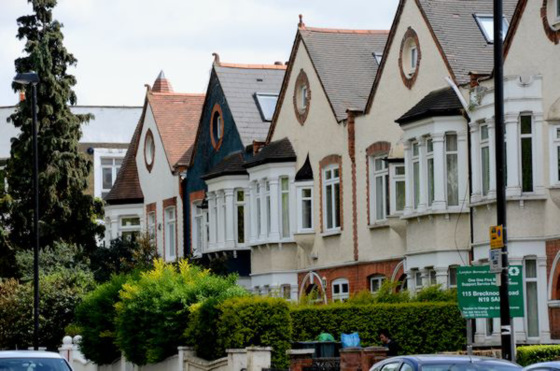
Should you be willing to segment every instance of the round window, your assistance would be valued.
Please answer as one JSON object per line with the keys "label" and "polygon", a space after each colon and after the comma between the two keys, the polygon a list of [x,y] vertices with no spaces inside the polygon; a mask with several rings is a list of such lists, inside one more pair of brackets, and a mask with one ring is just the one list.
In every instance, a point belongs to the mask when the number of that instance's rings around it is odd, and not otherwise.
{"label": "round window", "polygon": [[401,76],[405,85],[409,88],[411,88],[415,81],[418,73],[421,57],[421,52],[416,32],[411,28],[409,27],[405,34],[401,43],[399,62]]}
{"label": "round window", "polygon": [[215,104],[215,105],[212,111],[210,122],[210,129],[212,146],[213,146],[215,150],[218,150],[223,140],[224,132],[224,125],[222,111],[219,104]]}
{"label": "round window", "polygon": [[153,135],[150,129],[148,129],[148,130],[145,137],[144,150],[144,154],[146,166],[150,173],[153,166],[155,154],[155,144],[154,140]]}
{"label": "round window", "polygon": [[311,92],[310,88],[309,81],[306,74],[302,69],[299,74],[296,80],[294,93],[293,97],[294,101],[294,108],[297,119],[299,123],[303,125],[307,117],[309,111],[311,98]]}
{"label": "round window", "polygon": [[541,9],[541,13],[543,22],[544,29],[547,36],[550,40],[556,44],[560,43],[560,0],[543,0],[543,4]]}

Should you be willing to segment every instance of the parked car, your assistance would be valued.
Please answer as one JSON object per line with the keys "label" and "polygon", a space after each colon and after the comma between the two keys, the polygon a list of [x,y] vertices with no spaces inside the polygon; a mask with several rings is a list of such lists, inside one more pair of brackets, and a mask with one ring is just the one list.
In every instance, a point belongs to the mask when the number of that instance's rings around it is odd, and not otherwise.
{"label": "parked car", "polygon": [[522,367],[514,363],[505,360],[487,357],[444,355],[413,355],[409,356],[402,356],[392,357],[375,364],[370,368],[370,371],[521,371]]}
{"label": "parked car", "polygon": [[0,351],[0,371],[72,371],[72,369],[66,360],[57,353],[44,351]]}
{"label": "parked car", "polygon": [[523,369],[523,371],[560,371],[560,361],[552,361],[548,362],[542,362],[533,364],[528,366]]}

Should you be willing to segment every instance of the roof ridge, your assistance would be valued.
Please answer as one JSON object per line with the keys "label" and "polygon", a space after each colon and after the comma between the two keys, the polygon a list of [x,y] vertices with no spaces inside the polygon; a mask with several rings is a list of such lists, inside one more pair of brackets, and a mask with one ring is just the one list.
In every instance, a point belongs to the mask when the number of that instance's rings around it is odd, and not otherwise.
{"label": "roof ridge", "polygon": [[390,30],[378,30],[356,29],[350,29],[328,28],[306,27],[300,29],[303,31],[319,32],[328,33],[339,33],[360,34],[389,34]]}
{"label": "roof ridge", "polygon": [[246,64],[228,63],[220,62],[218,66],[221,67],[233,68],[248,69],[275,69],[284,70],[288,67],[287,66],[283,64],[279,65],[273,64],[274,65],[264,64]]}
{"label": "roof ridge", "polygon": [[206,95],[203,93],[186,93],[166,92],[158,92],[150,91],[150,94],[155,95],[163,95],[170,96],[174,95],[181,96],[203,97]]}

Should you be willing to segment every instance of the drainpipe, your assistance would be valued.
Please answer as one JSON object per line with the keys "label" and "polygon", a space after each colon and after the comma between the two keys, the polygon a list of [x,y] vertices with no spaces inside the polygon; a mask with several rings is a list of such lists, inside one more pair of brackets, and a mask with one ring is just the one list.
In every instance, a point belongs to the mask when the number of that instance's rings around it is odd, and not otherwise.
{"label": "drainpipe", "polygon": [[348,109],[347,112],[348,136],[348,151],[351,162],[352,194],[352,232],[354,252],[354,261],[359,261],[359,256],[358,232],[357,223],[357,189],[356,170],[355,147],[355,119],[356,115],[362,114],[363,110],[352,109]]}

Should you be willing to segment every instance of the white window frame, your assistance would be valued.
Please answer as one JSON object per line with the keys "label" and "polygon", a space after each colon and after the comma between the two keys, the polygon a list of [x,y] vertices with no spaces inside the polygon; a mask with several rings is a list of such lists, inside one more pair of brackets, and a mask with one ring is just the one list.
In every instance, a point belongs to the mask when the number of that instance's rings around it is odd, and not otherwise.
{"label": "white window frame", "polygon": [[304,111],[307,107],[308,101],[307,97],[308,93],[308,88],[305,84],[301,86],[301,107]]}
{"label": "white window frame", "polygon": [[[124,160],[126,149],[108,148],[94,148],[93,162],[94,164],[94,196],[101,198],[103,193],[103,175],[101,161],[102,158],[110,158]],[[113,180],[113,184],[114,184],[117,174],[115,174]]]}
{"label": "white window frame", "polygon": [[[379,223],[386,221],[389,214],[388,196],[389,176],[389,168],[386,159],[386,155],[381,156],[370,156],[369,164],[370,168],[369,175],[370,173],[369,188],[370,195],[369,197],[371,205],[370,210],[370,218],[372,224]],[[378,214],[378,196],[379,196],[378,192],[381,192],[381,215]],[[381,191],[379,188],[378,180],[381,180]]]}
{"label": "white window frame", "polygon": [[[309,233],[314,231],[314,219],[313,210],[314,206],[313,193],[313,183],[304,183],[296,185],[297,195],[297,207],[298,233]],[[304,202],[309,203],[310,207],[310,227],[305,229],[304,224]],[[303,193],[307,190],[311,191],[310,192],[310,196],[306,197]]]}
{"label": "white window frame", "polygon": [[201,209],[200,206],[202,203],[202,201],[193,203],[192,211],[193,229],[193,240],[192,244],[193,248],[193,254],[197,255],[201,254],[207,250],[208,246],[208,209]]}
{"label": "white window frame", "polygon": [[[350,288],[348,279],[344,278],[338,278],[333,281],[331,285],[332,287],[332,300],[333,302],[338,301],[344,301],[350,298]],[[337,290],[335,288],[335,287],[339,289]],[[338,292],[335,293],[335,291],[338,291]],[[343,289],[346,288],[346,290]]]}
{"label": "white window frame", "polygon": [[417,270],[413,271],[414,284],[415,288],[416,291],[421,290],[424,286],[423,278],[422,275],[423,275],[421,271],[420,270]]}
{"label": "white window frame", "polygon": [[[406,167],[404,163],[398,163],[396,164],[390,164],[389,168],[390,172],[390,202],[391,204],[390,209],[391,215],[399,215],[403,213],[406,206]],[[397,211],[397,199],[398,201],[397,192],[397,184],[402,182],[404,184],[404,188],[402,188],[402,192],[404,192],[404,203],[401,209]],[[397,174],[397,169],[405,170],[403,174]]]}
{"label": "white window frame", "polygon": [[436,285],[437,283],[437,273],[435,269],[434,268],[430,268],[428,269],[427,270],[427,274],[428,286]]}
{"label": "white window frame", "polygon": [[[535,153],[535,120],[533,114],[530,112],[521,112],[519,116],[519,120],[518,131],[519,135],[518,152],[519,176],[520,184],[522,193],[527,193],[531,194],[535,192],[535,179],[536,181],[535,170],[536,166],[535,162],[536,158]],[[524,177],[523,176],[523,139],[531,139],[531,180],[532,188],[530,191],[523,190]],[[531,133],[527,134],[522,134],[522,121],[523,117],[529,117],[531,121]]]}
{"label": "white window frame", "polygon": [[[427,203],[428,207],[431,207],[433,202],[435,198],[435,182],[434,155],[433,139],[430,137],[425,137],[426,148],[425,158],[426,170],[426,179]],[[430,172],[430,168],[429,164],[431,160],[431,174]]]}
{"label": "white window frame", "polygon": [[[140,216],[136,215],[123,215],[119,217],[119,236],[123,237],[123,234],[131,233],[135,233],[139,234],[141,230],[141,221]],[[125,219],[137,219],[139,224],[135,225],[123,225],[123,223]]]}
{"label": "white window frame", "polygon": [[560,124],[550,125],[550,150],[551,155],[550,176],[550,182],[553,187],[560,187]]}
{"label": "white window frame", "polygon": [[560,0],[555,0],[554,2],[555,12],[554,12],[556,19],[556,23],[560,22]]}
{"label": "white window frame", "polygon": [[150,241],[155,243],[156,241],[157,236],[156,221],[156,213],[155,211],[151,211],[147,213],[147,230]]}
{"label": "white window frame", "polygon": [[[493,25],[494,19],[493,14],[475,14],[475,18],[478,25],[483,35],[488,43],[493,43],[494,41],[493,29]],[[510,25],[504,15],[502,18],[503,24],[502,28],[504,40],[507,34],[509,26]],[[492,23],[488,29],[485,22],[489,21]]]}
{"label": "white window frame", "polygon": [[271,203],[272,203],[270,187],[270,181],[266,180],[264,184],[265,184],[264,191],[264,195],[263,195],[265,211],[266,219],[266,233],[267,239],[270,238],[271,234],[272,224],[272,216]]}
{"label": "white window frame", "polygon": [[[234,197],[235,207],[235,216],[234,214],[235,222],[235,240],[237,245],[246,245],[248,237],[247,228],[246,217],[247,211],[247,194],[244,189],[238,188],[240,189],[235,189]],[[239,221],[239,211],[241,207],[243,210],[243,239],[244,240],[240,241]],[[243,194],[243,198],[240,202],[239,194]]]}
{"label": "white window frame", "polygon": [[[165,223],[165,232],[164,236],[165,240],[165,253],[168,258],[175,258],[176,256],[177,241],[176,214],[176,206],[169,206],[164,209]],[[170,244],[171,239],[168,237],[171,233],[173,236],[173,245]]]}
{"label": "white window frame", "polygon": [[[481,122],[479,126],[479,132],[480,154],[480,191],[482,196],[487,198],[491,185],[491,170],[490,151],[492,151],[492,147],[490,141],[490,129],[487,123]],[[486,164],[485,164],[483,155],[484,149],[488,149],[488,160]],[[484,177],[485,179],[485,166],[487,166],[487,177],[488,187],[485,191]],[[483,136],[483,132],[486,132],[486,137]]]}
{"label": "white window frame", "polygon": [[261,197],[262,191],[262,187],[259,181],[258,180],[255,184],[256,211],[256,215],[257,221],[256,219],[257,231],[257,237],[256,235],[257,240],[260,239],[263,234],[262,215],[262,205],[263,203]]}
{"label": "white window frame", "polygon": [[[337,226],[336,221],[337,209],[340,216],[342,211],[340,210],[342,193],[341,195],[341,189],[340,166],[337,164],[333,164],[326,166],[322,169],[323,175],[323,201],[324,218],[323,222],[325,232],[337,232],[341,230],[341,219]],[[332,220],[329,221],[329,212],[327,208],[327,189],[332,187],[331,194],[331,203],[332,207],[331,212],[331,216]],[[339,198],[337,199],[335,195],[335,190],[337,183],[339,188]],[[331,173],[331,177],[327,180],[327,174]],[[329,229],[329,222],[333,225]],[[339,174],[335,177],[335,171]]]}
{"label": "white window frame", "polygon": [[453,265],[448,267],[448,288],[456,288],[457,286],[457,277],[458,265]]}
{"label": "white window frame", "polygon": [[[412,190],[412,197],[413,195],[412,204],[413,210],[417,210],[420,204],[421,198],[421,187],[420,185],[422,181],[420,162],[420,145],[418,141],[415,140],[411,142],[411,160]],[[417,169],[415,169],[415,165],[417,165]]]}
{"label": "white window frame", "polygon": [[[370,288],[370,293],[374,293],[378,292],[381,287],[386,279],[387,278],[383,275],[374,275],[369,278]],[[374,287],[375,285],[376,289]]]}
{"label": "white window frame", "polygon": [[410,47],[410,60],[411,64],[410,69],[411,67],[411,72],[413,72],[416,70],[416,66],[418,61],[418,49],[416,45]]}

